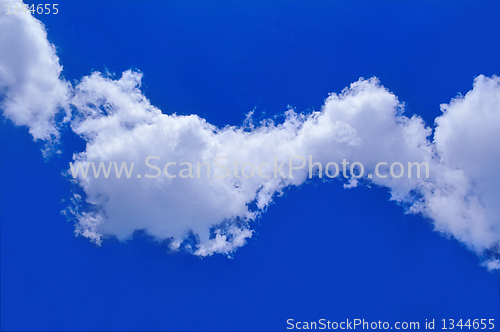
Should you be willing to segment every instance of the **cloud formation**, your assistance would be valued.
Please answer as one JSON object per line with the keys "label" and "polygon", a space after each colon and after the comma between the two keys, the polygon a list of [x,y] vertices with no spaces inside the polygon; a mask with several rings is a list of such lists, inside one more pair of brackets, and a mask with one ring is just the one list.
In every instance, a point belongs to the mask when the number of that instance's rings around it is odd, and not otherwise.
{"label": "cloud formation", "polygon": [[[8,15],[2,12],[0,16],[0,75],[0,105],[5,116],[11,120],[17,125],[28,127],[31,134],[35,140],[55,140],[60,136],[55,119],[56,115],[64,109],[68,111],[70,84],[60,78],[62,69],[55,51],[55,47],[47,41],[47,33],[42,23],[29,14],[21,13]],[[22,1],[0,0],[0,5],[3,11],[7,3],[14,12],[14,6],[22,7]]]}
{"label": "cloud formation", "polygon": [[[422,211],[435,221],[436,230],[453,236],[478,253],[490,250],[498,255],[500,251],[500,195],[500,178],[497,172],[500,166],[500,93],[500,77],[487,78],[481,75],[474,80],[474,88],[465,95],[455,98],[448,104],[440,105],[444,114],[436,119],[436,126],[434,141],[443,169],[434,187],[426,188],[425,195],[426,201]],[[499,268],[500,260],[491,259],[488,268]]]}
{"label": "cloud formation", "polygon": [[[154,170],[143,162],[148,156],[157,156],[149,162],[162,169],[167,162],[176,162],[168,171],[175,175],[183,168],[180,163],[210,162],[218,156],[228,156],[229,160],[219,161],[232,169],[233,159],[255,165],[275,161],[288,171],[289,156],[312,156],[312,162],[361,162],[366,170],[362,178],[345,180],[344,188],[372,184],[388,188],[394,201],[404,203],[410,213],[417,213],[432,219],[437,231],[455,238],[482,257],[488,269],[500,269],[500,208],[496,204],[500,197],[500,178],[494,172],[500,165],[500,133],[500,78],[477,76],[472,91],[441,106],[444,114],[437,118],[433,142],[430,138],[433,132],[419,116],[405,117],[403,104],[375,78],[357,80],[339,94],[330,94],[321,110],[299,115],[289,108],[282,123],[278,124],[269,119],[254,125],[250,114],[244,125],[219,128],[196,116],[166,115],[152,105],[140,90],[141,73],[125,71],[120,79],[108,78],[97,72],[85,77],[74,88],[60,78],[61,70],[54,48],[48,41],[43,25],[29,14],[0,19],[0,28],[11,29],[31,42],[7,49],[10,37],[0,36],[0,81],[3,114],[17,125],[28,126],[34,139],[52,140],[59,137],[57,115],[62,109],[74,111],[65,117],[73,131],[87,142],[85,151],[75,153],[73,159],[85,165],[90,162],[134,162],[134,174],[130,178],[78,177],[72,181],[83,190],[83,195],[76,195],[66,214],[75,220],[76,233],[100,244],[103,237],[114,236],[121,240],[131,239],[135,231],[142,230],[159,241],[168,241],[172,249],[184,248],[202,257],[216,253],[231,254],[253,235],[252,222],[262,214],[277,195],[290,186],[299,186],[308,181],[309,165],[293,172],[293,178],[285,177],[238,177],[233,174],[223,179],[213,177],[218,170],[210,168],[211,177],[190,178],[175,177],[137,178],[136,174],[154,174]],[[391,163],[426,162],[430,165],[430,178],[408,178],[407,169],[401,178],[368,178],[379,161]],[[263,168],[263,173],[273,175],[273,164]],[[389,173],[387,167],[380,167],[380,173]]]}
{"label": "cloud formation", "polygon": [[[88,142],[85,151],[75,155],[75,160],[84,163],[106,161],[134,163],[134,175],[130,179],[78,176],[78,183],[85,190],[87,202],[97,207],[97,211],[87,215],[79,214],[78,232],[100,241],[100,235],[116,235],[121,241],[131,237],[134,231],[143,230],[159,240],[172,239],[173,243],[181,244],[190,232],[198,239],[198,255],[209,255],[215,252],[228,253],[245,243],[244,239],[251,236],[249,222],[257,217],[286,186],[301,185],[307,179],[308,167],[295,171],[291,179],[287,175],[289,156],[313,156],[313,162],[327,163],[333,161],[339,164],[344,159],[362,162],[368,172],[373,172],[376,163],[382,160],[389,162],[432,161],[432,151],[426,138],[431,132],[418,117],[408,118],[402,115],[401,105],[395,96],[382,87],[376,79],[360,80],[354,83],[340,95],[330,95],[322,110],[308,115],[298,115],[292,110],[287,111],[284,123],[277,125],[267,119],[255,128],[234,127],[218,128],[195,115],[189,116],[166,115],[151,105],[139,90],[141,74],[128,71],[118,80],[112,80],[97,73],[85,78],[75,88],[75,95],[71,102],[76,110],[71,126],[74,131]],[[136,173],[154,175],[155,171],[142,162],[150,156],[158,156],[156,166],[162,167],[168,162],[178,162],[168,168],[171,174],[177,174],[182,162],[210,162],[218,156],[227,156],[230,160],[221,160],[231,171],[231,175],[223,179],[214,177],[216,169],[211,169],[211,177],[187,178],[161,176],[155,179],[135,178]],[[235,175],[231,164],[234,159],[256,165],[269,161],[262,170],[264,174],[273,175],[272,163],[276,157],[277,164],[283,164],[284,176],[247,178]],[[377,184],[392,188],[395,199],[402,200],[422,183],[417,179],[393,179],[389,178],[376,180]],[[250,209],[251,203],[255,203],[257,209]]]}

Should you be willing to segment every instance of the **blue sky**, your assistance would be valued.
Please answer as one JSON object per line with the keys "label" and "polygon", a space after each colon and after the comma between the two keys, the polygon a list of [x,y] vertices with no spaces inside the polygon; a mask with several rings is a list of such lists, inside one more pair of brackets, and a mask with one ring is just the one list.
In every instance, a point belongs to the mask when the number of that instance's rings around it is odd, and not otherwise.
{"label": "blue sky", "polygon": [[[477,243],[459,233],[434,231],[440,220],[435,214],[405,213],[414,202],[389,200],[396,187],[366,184],[347,190],[337,181],[323,182],[316,178],[301,184],[282,187],[249,226],[253,232],[244,245],[230,252],[230,258],[220,253],[201,258],[187,250],[174,251],[142,229],[120,242],[120,225],[108,228],[100,246],[83,236],[75,236],[75,222],[60,213],[66,211],[75,192],[85,197],[85,191],[63,174],[75,153],[100,151],[75,120],[57,125],[60,152],[44,157],[41,152],[53,138],[46,135],[34,143],[34,125],[23,123],[2,103],[1,152],[1,330],[287,330],[286,320],[304,321],[360,319],[390,322],[436,320],[436,329],[442,326],[442,319],[493,319],[497,332],[499,325],[499,271],[490,272],[480,264],[496,254],[470,248]],[[277,125],[284,122],[288,105],[303,115],[322,108],[329,93],[338,93],[360,78],[377,77],[383,86],[405,104],[405,116],[419,115],[431,129],[437,128],[433,120],[443,114],[439,106],[473,89],[474,77],[500,75],[500,1],[378,2],[252,2],[148,1],[142,2],[102,1],[72,2],[60,2],[58,15],[34,15],[45,25],[48,41],[54,45],[62,67],[61,79],[76,87],[84,77],[98,70],[113,83],[127,70],[143,73],[140,92],[164,114],[197,115],[216,127],[241,126],[252,109],[254,122],[273,117]],[[499,152],[494,139],[464,147],[464,155],[485,145]],[[74,99],[68,109],[76,115],[88,102]],[[15,88],[6,78],[3,103]],[[441,137],[460,137],[460,129],[444,131]],[[9,44],[2,39],[0,49],[8,54]],[[492,183],[498,183],[498,174],[488,174]],[[189,192],[183,200],[196,204]],[[488,217],[497,212],[484,208]],[[37,54],[27,53],[27,63]],[[16,37],[8,43],[23,43]],[[79,208],[90,208],[81,202]]]}

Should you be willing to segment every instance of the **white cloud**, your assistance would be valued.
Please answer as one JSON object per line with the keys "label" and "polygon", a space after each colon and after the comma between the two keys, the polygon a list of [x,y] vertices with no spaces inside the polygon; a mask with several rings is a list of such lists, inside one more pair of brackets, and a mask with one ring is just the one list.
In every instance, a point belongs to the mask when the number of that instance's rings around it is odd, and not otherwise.
{"label": "white cloud", "polygon": [[[308,178],[309,165],[294,172],[294,179],[255,176],[249,179],[232,175],[224,179],[211,177],[196,179],[170,179],[163,175],[156,179],[135,178],[135,174],[152,172],[143,162],[148,156],[158,156],[156,165],[162,167],[173,160],[178,164],[169,168],[170,174],[178,174],[180,162],[212,162],[216,156],[229,156],[228,167],[233,159],[258,165],[263,162],[273,162],[275,156],[288,176],[288,156],[312,156],[313,162],[327,163],[333,161],[340,165],[342,160],[361,162],[366,170],[362,180],[349,179],[344,188],[353,188],[362,183],[372,183],[390,188],[393,200],[407,203],[410,212],[420,213],[433,219],[437,230],[454,237],[479,254],[497,250],[500,237],[497,208],[494,204],[498,198],[498,176],[487,174],[498,164],[496,130],[498,123],[498,78],[477,77],[472,92],[444,107],[445,113],[438,118],[434,145],[428,138],[432,132],[418,116],[410,118],[403,115],[404,106],[375,79],[363,80],[354,83],[339,95],[333,94],[326,100],[322,110],[308,115],[299,115],[289,109],[284,123],[277,125],[270,120],[263,121],[259,126],[217,128],[196,116],[166,115],[151,105],[139,90],[141,75],[127,70],[119,80],[106,79],[97,73],[83,79],[76,89],[72,103],[78,111],[72,125],[73,130],[87,140],[87,150],[75,156],[75,160],[85,162],[99,161],[136,162],[132,179],[79,178],[79,183],[86,193],[87,201],[99,208],[91,214],[78,214],[78,232],[92,239],[113,235],[122,240],[130,238],[135,230],[143,230],[159,240],[172,239],[176,249],[190,234],[198,238],[196,254],[230,253],[251,237],[250,222],[261,213],[284,188],[290,185],[301,185]],[[430,164],[430,179],[407,178],[407,167],[402,178],[365,178],[381,160],[388,163],[379,169],[387,174],[391,163],[426,162]],[[483,161],[476,164],[468,152]],[[257,211],[249,208],[252,202],[256,203]],[[264,171],[272,175],[272,167]]]}
{"label": "white cloud", "polygon": [[441,105],[444,114],[436,119],[437,126],[434,137],[437,150],[446,168],[438,178],[435,187],[426,192],[426,213],[435,220],[436,229],[451,234],[477,252],[493,248],[499,251],[500,229],[500,178],[498,172],[500,165],[500,77],[489,78],[480,76],[475,79],[473,89],[464,96],[453,99],[449,105]]}
{"label": "white cloud", "polygon": [[484,266],[490,271],[496,270],[500,270],[500,260],[498,259],[492,259],[488,260],[481,264]]}
{"label": "white cloud", "polygon": [[60,64],[53,45],[48,42],[46,32],[42,23],[29,14],[21,12],[9,15],[5,14],[6,4],[9,4],[13,13],[16,4],[20,8],[24,4],[20,1],[0,0],[2,15],[0,15],[0,63],[0,107],[3,111],[4,116],[13,121],[16,125],[27,126],[35,140],[53,140],[59,137],[55,116],[62,108],[69,110],[68,105],[69,84],[60,78],[62,68]]}
{"label": "white cloud", "polygon": [[[250,114],[242,127],[217,128],[196,115],[187,116],[167,115],[151,105],[140,89],[141,73],[126,71],[118,81],[95,72],[73,87],[60,78],[62,67],[41,23],[30,15],[0,15],[0,30],[10,32],[0,35],[0,99],[4,115],[18,125],[28,126],[34,138],[51,141],[59,137],[56,115],[66,108],[66,121],[70,119],[69,104],[75,108],[70,123],[72,130],[87,142],[86,151],[74,154],[74,160],[82,162],[120,162],[135,163],[131,178],[79,177],[72,181],[83,190],[84,196],[75,195],[72,206],[65,211],[75,222],[75,232],[99,244],[103,237],[114,236],[121,240],[129,239],[139,229],[159,240],[169,240],[171,250],[186,249],[202,257],[216,253],[231,254],[252,236],[251,224],[286,187],[302,185],[308,178],[309,160],[303,169],[294,171],[293,178],[273,178],[273,165],[262,168],[271,178],[234,176],[220,179],[214,177],[216,171],[212,165],[210,179],[204,176],[192,178],[144,178],[145,173],[151,175],[156,172],[143,163],[148,156],[158,156],[149,162],[162,168],[168,162],[177,162],[168,169],[172,175],[182,170],[181,162],[212,162],[216,156],[226,156],[231,159],[218,161],[232,169],[232,161],[249,162],[256,166],[264,162],[284,163],[283,174],[288,175],[289,156],[301,156],[324,165],[332,161],[340,165],[343,160],[363,163],[365,173],[362,179],[344,179],[344,189],[373,184],[389,188],[393,200],[405,203],[409,212],[419,213],[432,219],[437,230],[460,241],[483,258],[488,269],[499,269],[500,243],[500,178],[495,172],[500,167],[500,79],[480,76],[475,80],[473,89],[466,96],[456,98],[448,105],[442,105],[443,115],[437,118],[434,141],[428,140],[432,132],[418,116],[405,117],[403,104],[374,78],[355,82],[339,94],[331,94],[320,111],[305,115],[289,110],[282,125],[266,120],[255,126]],[[430,178],[408,178],[406,166],[402,178],[367,178],[366,174],[374,174],[376,164],[382,161],[387,163],[379,172],[388,174],[391,163],[426,162],[430,165]]]}

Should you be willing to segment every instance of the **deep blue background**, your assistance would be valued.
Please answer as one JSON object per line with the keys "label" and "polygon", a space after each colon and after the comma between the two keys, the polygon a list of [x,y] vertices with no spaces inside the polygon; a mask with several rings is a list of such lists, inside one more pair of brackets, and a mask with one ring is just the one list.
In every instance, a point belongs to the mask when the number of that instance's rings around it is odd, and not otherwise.
{"label": "deep blue background", "polygon": [[[41,143],[33,143],[26,128],[17,128],[5,120],[1,127],[1,330],[159,330],[263,330],[286,329],[286,319],[304,320],[360,318],[393,322],[432,319],[495,319],[496,331],[499,325],[499,277],[479,266],[479,259],[454,240],[447,239],[432,231],[431,221],[409,214],[391,201],[386,190],[377,188],[344,190],[339,183],[324,184],[318,181],[286,191],[255,225],[257,234],[230,259],[220,255],[202,259],[184,253],[168,254],[166,249],[140,234],[128,244],[109,239],[99,248],[85,239],[73,237],[73,225],[60,216],[72,189],[61,173],[71,159],[72,152],[84,150],[84,143],[65,130],[61,156],[44,161],[40,153]],[[284,113],[288,104],[301,113],[320,108],[329,92],[339,92],[357,78],[376,76],[407,105],[408,114],[420,114],[430,126],[440,113],[439,105],[471,89],[474,76],[500,74],[500,1],[379,2],[287,1],[275,2],[129,1],[59,1],[59,15],[36,15],[47,25],[49,40],[56,45],[66,79],[74,82],[94,70],[115,72],[118,77],[129,68],[144,72],[143,90],[148,98],[165,113],[196,114],[219,126],[241,124],[246,114],[255,108],[257,119]]]}

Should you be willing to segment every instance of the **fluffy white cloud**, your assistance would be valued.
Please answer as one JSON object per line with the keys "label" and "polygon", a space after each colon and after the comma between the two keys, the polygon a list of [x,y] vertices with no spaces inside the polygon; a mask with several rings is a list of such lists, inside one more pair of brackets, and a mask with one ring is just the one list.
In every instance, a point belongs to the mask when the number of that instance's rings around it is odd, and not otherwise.
{"label": "fluffy white cloud", "polygon": [[500,77],[489,78],[479,75],[475,80],[473,89],[463,97],[458,97],[446,105],[440,105],[444,114],[436,119],[436,127],[434,141],[438,153],[444,166],[434,186],[425,192],[426,202],[425,213],[435,220],[436,229],[452,235],[479,253],[489,248],[500,253],[500,178],[497,172],[500,166]]}
{"label": "fluffy white cloud", "polygon": [[[445,114],[438,118],[434,145],[428,138],[432,132],[417,115],[410,118],[403,115],[403,105],[375,79],[363,80],[354,83],[339,95],[333,94],[326,100],[322,110],[308,115],[297,115],[290,109],[283,124],[276,125],[270,120],[263,121],[259,126],[251,128],[236,127],[216,128],[197,116],[166,116],[150,104],[140,91],[140,74],[128,71],[118,80],[104,78],[97,73],[83,79],[76,89],[72,103],[79,112],[72,125],[74,131],[86,139],[88,143],[86,151],[76,155],[75,160],[83,162],[117,161],[130,163],[135,160],[134,175],[129,179],[80,177],[79,182],[86,194],[88,202],[99,208],[91,214],[79,214],[78,232],[99,240],[101,235],[114,235],[121,239],[129,238],[135,230],[142,229],[158,239],[171,239],[179,245],[190,233],[198,238],[196,254],[209,255],[215,252],[227,253],[244,244],[244,239],[251,236],[249,224],[286,186],[302,184],[308,176],[309,164],[293,173],[293,178],[288,178],[288,156],[312,156],[312,161],[325,165],[332,160],[340,165],[342,160],[362,162],[366,175],[359,181],[373,183],[390,188],[394,200],[408,203],[412,212],[421,213],[433,219],[437,230],[453,236],[480,254],[488,250],[496,250],[500,237],[497,218],[499,212],[494,203],[498,194],[494,181],[489,180],[488,173],[498,162],[494,127],[498,125],[498,78],[477,77],[473,90],[463,98],[454,100],[449,106],[443,106]],[[214,178],[215,170],[212,163],[211,177],[170,179],[163,175],[155,179],[135,178],[136,174],[156,173],[143,162],[149,156],[159,157],[151,162],[162,168],[168,162],[178,162],[168,168],[171,175],[183,168],[180,163],[212,162],[217,156],[227,156],[232,175],[224,179]],[[381,173],[388,173],[388,166],[397,161],[406,167],[402,178],[367,178],[366,174],[374,174],[375,165],[381,161],[387,162],[387,166],[379,168]],[[407,178],[408,162],[427,162],[430,166],[430,178]],[[244,161],[255,165],[270,162],[263,170],[270,178],[256,176],[246,179],[241,174],[241,165]],[[284,163],[283,172],[287,178],[273,177],[275,155],[278,165]],[[470,162],[467,151],[487,159],[480,163]],[[240,163],[238,177],[234,176],[231,162],[236,158]],[[468,129],[468,139],[463,143],[452,135],[462,136]],[[345,188],[357,187],[358,180],[351,178]],[[482,142],[493,142],[488,151],[481,151]],[[259,209],[253,211],[248,208],[253,201]],[[470,137],[477,132],[482,137]],[[483,167],[477,171],[471,167]],[[469,117],[482,119],[473,121]],[[482,111],[473,113],[479,107]]]}
{"label": "fluffy white cloud", "polygon": [[[251,224],[286,187],[303,185],[309,174],[309,156],[324,167],[330,162],[360,162],[364,167],[364,177],[344,179],[344,188],[349,189],[360,185],[373,184],[388,188],[393,200],[405,203],[409,212],[421,214],[432,219],[437,230],[460,241],[484,258],[484,264],[489,270],[500,269],[500,182],[500,178],[495,172],[500,165],[500,78],[478,76],[470,92],[451,101],[450,105],[442,105],[443,115],[437,118],[433,142],[429,141],[432,132],[418,116],[404,116],[404,105],[374,78],[355,82],[339,94],[331,94],[320,111],[305,115],[287,110],[284,123],[278,124],[268,119],[253,127],[251,113],[243,127],[217,128],[196,115],[186,116],[166,115],[150,103],[140,90],[141,73],[126,71],[118,81],[95,72],[73,87],[60,78],[61,68],[53,46],[49,43],[43,25],[29,14],[0,16],[0,29],[10,33],[0,35],[0,99],[4,115],[18,125],[28,126],[35,139],[53,140],[59,136],[56,116],[61,109],[74,108],[70,123],[71,129],[88,143],[84,152],[74,153],[74,161],[84,164],[104,162],[105,169],[115,161],[119,170],[122,162],[134,166],[129,179],[124,172],[118,179],[112,166],[110,177],[79,176],[72,180],[84,195],[75,194],[72,205],[64,212],[75,221],[76,233],[100,244],[103,237],[114,236],[121,240],[129,239],[139,229],[160,241],[167,240],[173,250],[183,248],[203,257],[217,253],[229,254],[246,243],[252,235]],[[387,162],[378,171],[388,175],[390,165],[397,162],[405,166],[401,178],[372,176],[378,162]],[[430,178],[412,176],[408,177],[408,162],[429,163]],[[263,176],[244,177],[241,170],[243,162],[256,166],[268,162],[262,169]],[[305,167],[294,171],[291,178],[288,173],[290,156],[305,156]],[[228,156],[218,162],[230,168],[230,177],[216,178],[225,171],[214,167],[213,160],[219,156]],[[197,162],[207,162],[212,166],[207,179],[205,165],[197,178]],[[182,162],[193,164],[192,177],[181,178],[180,174],[188,174],[187,165]],[[152,178],[158,172],[144,163],[150,155],[149,163],[160,168],[161,176]],[[164,166],[169,162],[176,162],[167,169],[175,178],[164,175]],[[232,170],[235,158],[239,163],[237,176]],[[274,163],[284,165],[276,177]],[[301,165],[303,160],[295,159],[293,166]],[[247,164],[245,171],[250,175],[251,167]]]}
{"label": "fluffy white cloud", "polygon": [[[388,162],[431,161],[432,157],[427,137],[431,132],[418,117],[408,118],[402,115],[402,109],[396,97],[378,84],[376,79],[358,81],[339,96],[331,94],[322,111],[305,116],[287,111],[285,123],[276,125],[269,119],[253,130],[239,127],[216,128],[197,116],[166,115],[151,105],[139,90],[141,74],[128,71],[118,80],[107,79],[96,73],[83,79],[75,89],[75,95],[71,102],[77,111],[72,122],[73,130],[87,140],[87,150],[74,156],[75,160],[84,164],[102,162],[135,163],[133,175],[128,179],[111,177],[79,177],[78,182],[85,192],[87,202],[96,207],[93,213],[75,213],[78,219],[77,232],[99,242],[101,235],[113,235],[122,240],[130,238],[135,230],[144,230],[159,240],[170,239],[175,243],[181,243],[190,233],[198,239],[196,255],[209,255],[215,252],[230,253],[252,235],[248,225],[272,200],[273,196],[287,186],[303,184],[308,175],[308,166],[294,172],[293,178],[289,178],[288,169],[289,156],[312,156],[314,162],[326,163],[334,161],[340,164],[343,159],[362,162],[368,172],[372,173],[376,163],[382,160]],[[178,174],[184,167],[180,163],[187,162],[195,166],[199,162],[211,163],[211,177],[207,178],[205,172],[199,179],[194,168],[192,178],[169,178],[164,175],[157,178],[137,178],[137,174],[154,176],[157,172],[143,162],[150,156],[158,157],[149,161],[163,169],[167,162],[178,163],[169,167],[170,174]],[[375,182],[392,188],[395,197],[402,199],[423,182],[418,179],[393,179],[389,177]],[[248,162],[256,166],[269,161],[262,170],[269,178],[258,176],[246,178],[241,175],[241,164]],[[230,159],[218,161],[231,169],[231,175],[223,179],[215,177],[214,158],[226,155]],[[273,177],[275,157],[277,164],[285,163],[282,169],[285,176]],[[232,162],[236,159],[241,163],[236,176]],[[259,209],[252,211],[248,206],[254,202]],[[252,170],[247,166],[247,175]]]}
{"label": "fluffy white cloud", "polygon": [[48,42],[46,32],[42,23],[29,14],[21,12],[9,15],[4,13],[8,3],[13,13],[16,7],[20,8],[24,4],[20,1],[0,0],[1,11],[0,24],[0,107],[3,111],[4,116],[11,120],[17,125],[27,126],[34,139],[50,140],[57,139],[59,134],[54,116],[63,109],[69,110],[68,105],[69,84],[60,78],[62,67],[56,54],[54,46]]}

